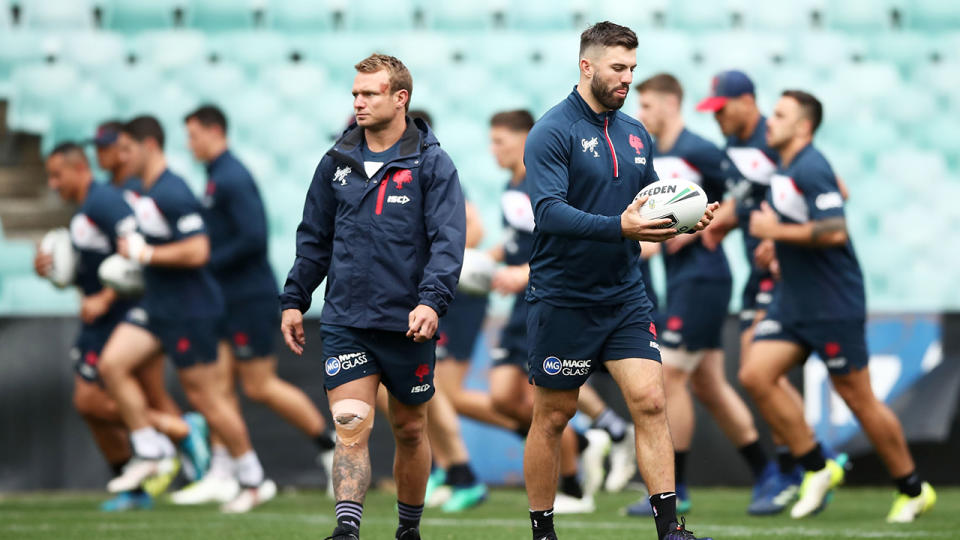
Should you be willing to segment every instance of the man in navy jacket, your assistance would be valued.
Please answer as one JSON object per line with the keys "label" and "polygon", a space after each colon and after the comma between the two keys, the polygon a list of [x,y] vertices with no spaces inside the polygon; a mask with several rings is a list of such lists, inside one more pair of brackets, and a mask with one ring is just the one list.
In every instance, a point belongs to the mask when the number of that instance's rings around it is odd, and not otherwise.
{"label": "man in navy jacket", "polygon": [[378,386],[382,382],[390,393],[390,419],[396,439],[396,478],[400,524],[397,539],[418,540],[426,484],[430,470],[430,452],[426,434],[426,403],[433,396],[434,338],[438,322],[452,300],[462,265],[466,232],[464,199],[455,167],[426,123],[407,119],[413,77],[397,58],[375,54],[358,63],[353,90],[356,125],[349,127],[321,161],[310,186],[297,236],[297,256],[281,294],[282,330],[286,344],[297,354],[302,354],[305,343],[302,320],[310,306],[312,292],[326,278],[325,301],[321,315],[325,383],[337,434],[333,473],[338,525],[330,538],[337,540],[359,539],[362,504],[371,479],[368,443]]}
{"label": "man in navy jacket", "polygon": [[[601,364],[609,371],[624,394],[635,424],[638,464],[648,488],[660,540],[694,539],[677,517],[672,444],[664,410],[663,378],[651,303],[644,290],[639,241],[662,242],[678,234],[665,220],[646,221],[638,213],[647,198],[633,199],[644,186],[656,181],[650,135],[640,123],[619,111],[627,97],[636,63],[637,36],[629,28],[602,21],[581,34],[579,83],[568,97],[541,117],[527,138],[524,158],[535,220],[529,284],[526,294],[529,374],[536,387],[533,420],[526,445],[524,469],[534,540],[556,540],[553,517],[561,432],[576,410],[579,388]],[[713,203],[697,226],[697,231],[708,225],[718,204]]]}

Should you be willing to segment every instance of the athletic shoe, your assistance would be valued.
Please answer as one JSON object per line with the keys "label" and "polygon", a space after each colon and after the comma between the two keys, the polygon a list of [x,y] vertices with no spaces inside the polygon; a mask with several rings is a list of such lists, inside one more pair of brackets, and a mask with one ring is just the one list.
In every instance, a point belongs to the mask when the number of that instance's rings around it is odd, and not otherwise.
{"label": "athletic shoe", "polygon": [[277,490],[276,484],[271,479],[265,479],[259,486],[241,488],[240,492],[235,498],[221,506],[221,512],[231,514],[247,513],[254,508],[267,502],[275,497]]}
{"label": "athletic shoe", "polygon": [[542,536],[534,536],[534,540],[558,540],[558,538],[555,532],[551,532],[546,535]]}
{"label": "athletic shoe", "polygon": [[826,460],[826,466],[818,471],[806,471],[800,488],[798,500],[791,509],[791,518],[798,519],[809,516],[822,510],[826,506],[827,498],[831,491],[843,482],[845,475],[843,467],[834,460]]}
{"label": "athletic shoe", "polygon": [[179,449],[181,453],[183,470],[188,479],[194,481],[201,480],[209,468],[211,459],[211,454],[208,441],[209,430],[206,420],[200,413],[188,412],[182,416],[190,429],[187,437],[180,442]]}
{"label": "athletic shoe", "polygon": [[153,501],[149,494],[143,491],[132,491],[119,493],[113,498],[102,503],[100,507],[101,511],[108,512],[121,512],[135,510],[149,510],[153,508]]}
{"label": "athletic shoe", "polygon": [[[648,497],[644,497],[622,510],[620,514],[632,517],[653,517],[653,510]],[[685,484],[676,484],[677,503],[676,508],[677,512],[683,514],[690,512],[692,508],[692,504]]]}
{"label": "athletic shoe", "polygon": [[772,474],[765,473],[754,487],[752,500],[746,512],[751,515],[774,515],[780,513],[796,500],[803,478],[803,471],[799,467],[791,474],[782,474],[778,467],[773,469]]}
{"label": "athletic shoe", "polygon": [[452,488],[452,493],[448,500],[442,505],[442,511],[450,513],[459,512],[475,507],[484,502],[487,498],[488,493],[486,485],[480,482],[468,487],[458,487]]}
{"label": "athletic shoe", "polygon": [[710,537],[696,537],[692,530],[691,532],[685,528],[685,520],[681,515],[679,524],[675,522],[670,524],[668,531],[660,540],[714,540]]}
{"label": "athletic shoe", "polygon": [[610,454],[610,469],[605,482],[604,489],[609,492],[620,492],[625,488],[637,472],[637,464],[634,427],[630,424],[625,431],[625,437],[619,442],[612,443]]}
{"label": "athletic shoe", "polygon": [[554,514],[574,514],[593,513],[596,509],[593,496],[585,496],[579,499],[562,493],[557,493],[554,503]]}
{"label": "athletic shoe", "polygon": [[325,538],[324,540],[359,540],[359,531],[356,529],[340,526],[338,525],[334,530],[331,535]]}
{"label": "athletic shoe", "polygon": [[142,486],[149,494],[155,496],[164,491],[179,471],[179,460],[175,457],[152,459],[133,457],[124,467],[121,475],[111,480],[107,486],[107,490],[112,493],[118,493],[132,491]]}
{"label": "athletic shoe", "polygon": [[408,528],[398,527],[395,538],[398,540],[422,540],[418,529],[414,528]]}
{"label": "athletic shoe", "polygon": [[914,521],[917,517],[931,509],[935,504],[937,500],[937,496],[932,486],[928,483],[924,481],[920,495],[913,497],[900,493],[896,497],[893,505],[886,519],[887,523],[909,523]]}
{"label": "athletic shoe", "polygon": [[583,475],[583,490],[586,496],[591,496],[596,493],[604,482],[604,460],[610,451],[612,442],[608,433],[600,429],[589,429],[584,433],[588,443],[581,454],[581,460]]}
{"label": "athletic shoe", "polygon": [[445,485],[446,479],[446,471],[439,466],[431,471],[426,487],[425,496],[425,506],[430,508],[443,506],[452,496],[452,489]]}
{"label": "athletic shoe", "polygon": [[216,475],[207,475],[201,480],[193,483],[171,494],[170,498],[172,503],[176,505],[197,505],[211,503],[225,503],[234,499],[239,493],[240,488],[238,483],[233,477],[223,477]]}
{"label": "athletic shoe", "polygon": [[690,497],[685,483],[679,483],[675,485],[675,490],[677,498],[677,502],[676,509],[679,514],[686,514],[692,510],[692,501]]}

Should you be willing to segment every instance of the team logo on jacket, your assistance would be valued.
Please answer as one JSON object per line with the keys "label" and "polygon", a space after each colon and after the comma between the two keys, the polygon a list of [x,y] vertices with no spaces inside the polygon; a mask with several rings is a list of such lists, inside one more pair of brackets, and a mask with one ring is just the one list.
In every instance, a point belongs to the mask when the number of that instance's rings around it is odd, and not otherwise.
{"label": "team logo on jacket", "polygon": [[403,169],[398,171],[393,175],[392,180],[396,185],[397,189],[402,189],[405,184],[412,182],[412,175],[411,171],[407,169]]}
{"label": "team logo on jacket", "polygon": [[333,183],[338,183],[342,186],[345,186],[347,183],[347,177],[352,171],[351,167],[348,166],[344,167],[338,167],[335,172],[333,179]]}
{"label": "team logo on jacket", "polygon": [[597,145],[598,147],[599,142],[597,137],[594,137],[589,140],[585,139],[581,139],[582,150],[584,153],[591,152],[595,158],[599,158],[599,154],[596,150]]}
{"label": "team logo on jacket", "polygon": [[628,141],[629,145],[634,148],[637,154],[641,154],[644,147],[643,143],[641,138],[634,134],[629,134]]}

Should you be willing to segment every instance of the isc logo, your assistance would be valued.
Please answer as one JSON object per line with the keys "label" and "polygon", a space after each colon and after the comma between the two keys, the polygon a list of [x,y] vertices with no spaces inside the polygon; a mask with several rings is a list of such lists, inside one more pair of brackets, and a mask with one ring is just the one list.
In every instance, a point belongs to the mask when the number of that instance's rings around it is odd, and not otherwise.
{"label": "isc logo", "polygon": [[562,364],[560,359],[554,356],[550,356],[545,359],[543,363],[543,371],[549,375],[555,375],[561,372]]}
{"label": "isc logo", "polygon": [[677,187],[676,185],[668,185],[666,186],[660,186],[654,187],[647,191],[640,193],[640,196],[652,196],[663,193],[667,193],[669,194],[676,193]]}

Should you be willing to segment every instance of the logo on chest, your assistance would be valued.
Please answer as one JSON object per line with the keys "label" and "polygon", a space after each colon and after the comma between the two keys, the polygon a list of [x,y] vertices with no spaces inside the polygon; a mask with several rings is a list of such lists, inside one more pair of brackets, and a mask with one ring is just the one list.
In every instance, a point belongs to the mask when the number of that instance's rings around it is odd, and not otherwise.
{"label": "logo on chest", "polygon": [[393,174],[391,179],[395,184],[398,189],[402,189],[404,185],[408,184],[413,180],[411,171],[408,169],[402,169]]}
{"label": "logo on chest", "polygon": [[581,140],[582,150],[584,153],[591,152],[595,158],[599,158],[599,154],[596,150],[599,142],[597,137],[592,137],[589,141],[585,138]]}
{"label": "logo on chest", "polygon": [[344,167],[338,167],[335,172],[332,183],[338,183],[342,186],[345,186],[347,183],[347,177],[352,171],[351,167],[348,166]]}

